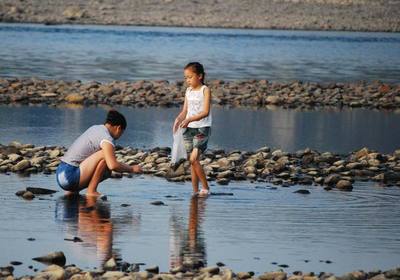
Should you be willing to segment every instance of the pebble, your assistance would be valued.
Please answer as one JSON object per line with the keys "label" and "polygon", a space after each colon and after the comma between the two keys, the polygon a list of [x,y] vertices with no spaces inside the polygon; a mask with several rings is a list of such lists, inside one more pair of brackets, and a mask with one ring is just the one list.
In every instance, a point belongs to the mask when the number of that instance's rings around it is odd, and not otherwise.
{"label": "pebble", "polygon": [[145,269],[147,272],[157,274],[159,273],[159,267],[157,266],[151,266],[153,267],[149,267]]}
{"label": "pebble", "polygon": [[165,206],[166,204],[164,202],[160,201],[154,201],[150,203],[151,205],[160,206]]}
{"label": "pebble", "polygon": [[297,190],[293,193],[306,194],[310,194],[310,191],[305,189],[300,189],[298,190]]}
{"label": "pebble", "polygon": [[22,195],[22,197],[26,200],[31,200],[35,198],[35,195],[32,193],[28,191],[25,191]]}

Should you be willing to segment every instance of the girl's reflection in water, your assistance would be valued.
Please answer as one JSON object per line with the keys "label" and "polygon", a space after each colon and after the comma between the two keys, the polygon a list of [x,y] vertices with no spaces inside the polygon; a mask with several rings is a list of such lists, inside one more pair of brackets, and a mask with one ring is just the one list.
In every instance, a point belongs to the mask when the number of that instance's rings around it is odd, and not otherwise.
{"label": "girl's reflection in water", "polygon": [[125,213],[115,221],[111,220],[110,204],[95,197],[87,197],[80,195],[76,196],[65,196],[61,197],[57,200],[56,211],[56,220],[63,222],[68,239],[77,236],[84,241],[77,246],[72,247],[78,250],[77,254],[80,258],[96,260],[100,260],[100,265],[103,266],[106,261],[112,257],[118,257],[120,254],[117,249],[113,249],[113,233],[115,233],[115,223],[124,223],[124,225],[135,223],[138,226],[140,226],[140,216],[137,222],[130,213]]}
{"label": "girl's reflection in water", "polygon": [[182,220],[176,213],[172,213],[171,218],[170,245],[170,268],[175,268],[181,266],[185,263],[190,263],[195,265],[206,266],[206,246],[203,232],[201,228],[201,225],[204,219],[206,204],[206,199],[197,197],[196,196],[191,198],[190,203],[188,227],[185,231]]}

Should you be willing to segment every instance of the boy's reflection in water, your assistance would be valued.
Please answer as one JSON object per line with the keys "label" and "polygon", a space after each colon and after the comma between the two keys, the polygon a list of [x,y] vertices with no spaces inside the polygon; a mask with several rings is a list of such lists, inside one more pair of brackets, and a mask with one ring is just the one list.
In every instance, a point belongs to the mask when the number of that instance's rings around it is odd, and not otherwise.
{"label": "boy's reflection in water", "polygon": [[206,246],[203,232],[201,229],[201,225],[204,219],[206,204],[206,199],[195,196],[191,198],[190,203],[188,229],[184,230],[181,219],[174,212],[171,217],[170,246],[170,268],[175,268],[182,265],[186,262],[198,264],[206,265]]}
{"label": "boy's reflection in water", "polygon": [[[118,258],[119,254],[113,247],[113,233],[115,230],[115,224],[111,218],[110,208],[109,204],[95,197],[87,197],[80,195],[74,196],[65,196],[61,197],[57,200],[56,211],[56,219],[63,222],[66,227],[67,238],[73,238],[75,235],[84,241],[77,246],[72,246],[79,249],[79,257],[86,259],[91,259],[100,260],[100,265],[103,266],[105,262],[113,256]],[[123,218],[118,219],[117,223],[132,224],[134,221],[131,214],[125,215],[125,213]],[[140,222],[136,225],[141,225]]]}

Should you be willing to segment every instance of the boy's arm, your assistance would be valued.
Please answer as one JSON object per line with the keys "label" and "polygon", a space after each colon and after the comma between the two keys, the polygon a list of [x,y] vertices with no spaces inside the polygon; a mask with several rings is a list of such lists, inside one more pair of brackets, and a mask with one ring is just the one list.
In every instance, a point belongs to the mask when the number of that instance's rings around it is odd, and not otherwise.
{"label": "boy's arm", "polygon": [[203,110],[202,112],[198,114],[188,118],[183,121],[182,122],[181,126],[183,127],[187,127],[187,125],[191,122],[200,120],[208,116],[210,112],[211,102],[211,93],[209,88],[207,86],[204,91],[204,105]]}
{"label": "boy's arm", "polygon": [[122,163],[121,163],[116,160],[114,146],[111,144],[107,142],[103,142],[101,146],[102,149],[104,153],[105,159],[108,169],[119,172],[124,172],[137,173],[141,172],[141,167],[138,165],[132,165],[132,166]]}

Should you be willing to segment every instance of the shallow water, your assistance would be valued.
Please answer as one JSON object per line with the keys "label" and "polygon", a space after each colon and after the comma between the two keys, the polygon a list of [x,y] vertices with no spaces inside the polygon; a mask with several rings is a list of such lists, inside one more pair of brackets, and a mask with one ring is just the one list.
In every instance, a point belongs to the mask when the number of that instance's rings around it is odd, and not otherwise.
{"label": "shallow water", "polygon": [[282,81],[302,80],[306,81],[329,82],[364,80],[370,81],[379,79],[386,82],[400,83],[400,33],[298,31],[221,29],[201,28],[143,27],[69,25],[51,26],[24,24],[0,24],[0,76],[13,77],[29,77],[33,76],[47,79],[84,80],[110,81],[114,80],[161,79],[173,80],[182,79],[182,68],[190,61],[200,60],[205,66],[209,78],[229,80],[236,79],[264,79]]}
{"label": "shallow water", "polygon": [[[26,177],[1,175],[0,214],[0,264],[4,265],[13,260],[23,261],[23,265],[16,267],[16,276],[29,273],[28,265],[41,269],[42,265],[30,260],[34,257],[56,250],[64,251],[68,264],[75,263],[84,268],[99,267],[111,254],[129,262],[144,262],[147,266],[158,264],[163,272],[187,259],[199,259],[209,266],[221,261],[236,271],[252,270],[259,273],[278,269],[271,262],[290,265],[287,271],[292,272],[296,270],[320,272],[333,272],[339,274],[357,269],[388,269],[396,266],[400,257],[400,240],[398,234],[400,227],[400,187],[384,188],[370,184],[356,184],[353,192],[326,191],[318,187],[309,187],[311,195],[302,195],[293,193],[298,187],[270,189],[265,183],[251,184],[247,182],[235,183],[228,186],[212,186],[213,192],[232,192],[234,196],[211,196],[205,200],[190,200],[191,183],[169,183],[165,180],[151,177],[141,177],[108,180],[100,186],[100,191],[108,195],[108,201],[95,203],[84,198],[80,200],[66,200],[57,192],[53,197],[43,196],[46,200],[25,201],[13,195],[16,191],[28,186],[37,186],[55,188],[54,176],[35,175]],[[63,240],[76,236],[83,238],[82,244]],[[163,200],[168,206],[154,206],[149,203],[155,200]],[[90,212],[85,208],[95,204],[96,209]],[[332,260],[331,264],[319,261]],[[120,207],[124,203],[131,205],[127,207]],[[28,241],[31,236],[37,240]]]}
{"label": "shallow water", "polygon": [[[291,152],[308,147],[321,151],[328,151],[342,153],[347,153],[365,147],[381,152],[390,153],[399,148],[400,130],[400,114],[393,112],[374,111],[362,109],[357,109],[310,111],[287,110],[283,109],[269,110],[235,109],[228,109],[213,107],[213,124],[209,147],[214,149],[219,148],[227,150],[239,149],[244,150],[255,150],[263,146],[278,148]],[[15,106],[0,106],[0,143],[5,144],[15,140],[25,143],[31,143],[37,145],[61,145],[68,147],[85,130],[91,125],[103,122],[106,114],[106,109],[99,107],[70,109],[66,108]],[[171,125],[178,112],[178,108],[138,108],[120,107],[119,110],[127,117],[128,128],[118,143],[125,146],[144,148],[153,148],[159,146],[172,146]]]}

